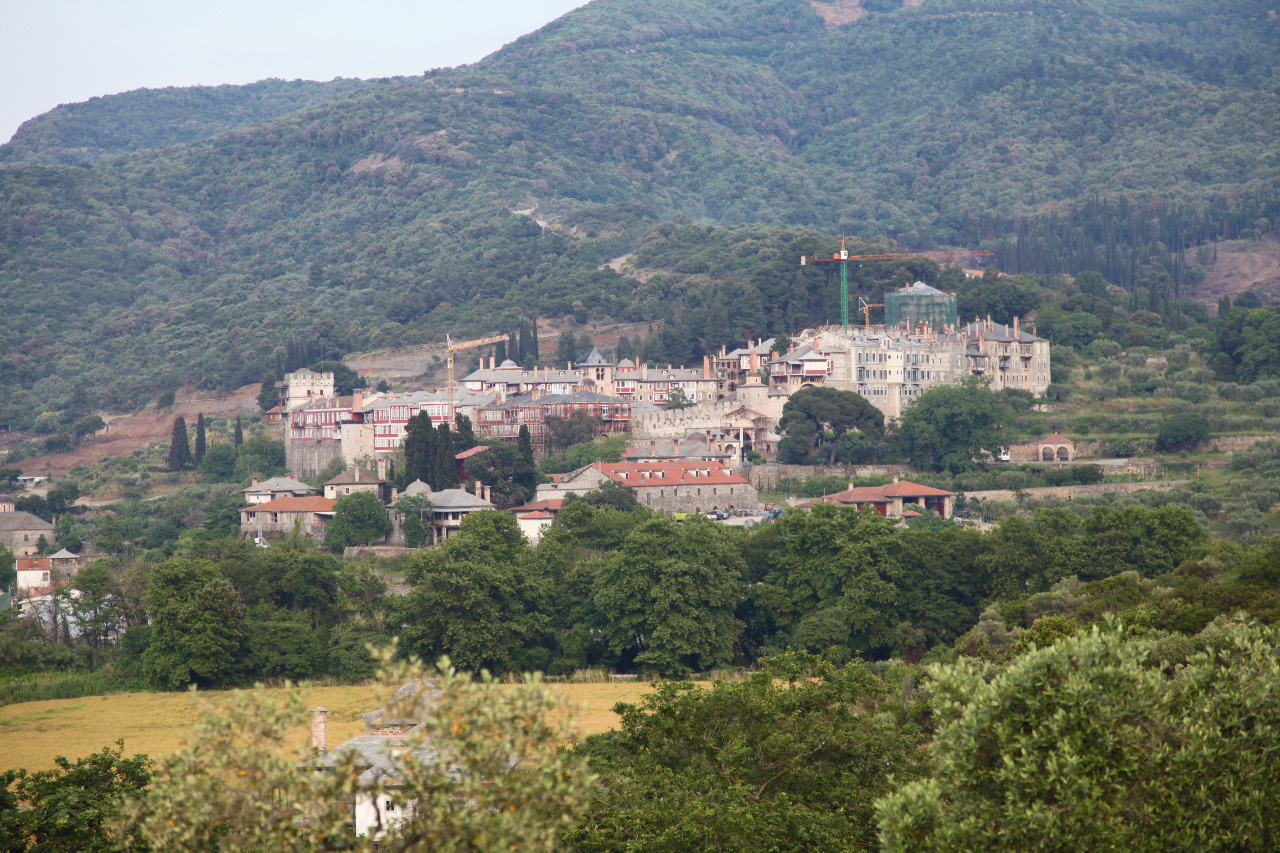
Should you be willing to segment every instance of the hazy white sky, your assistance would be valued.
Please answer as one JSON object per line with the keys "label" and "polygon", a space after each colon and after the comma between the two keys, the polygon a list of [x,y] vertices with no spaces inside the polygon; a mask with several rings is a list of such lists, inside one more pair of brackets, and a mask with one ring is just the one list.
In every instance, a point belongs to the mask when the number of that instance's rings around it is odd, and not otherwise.
{"label": "hazy white sky", "polygon": [[418,0],[257,0],[215,0],[206,4],[179,0],[16,0],[4,4],[4,24],[0,28],[0,141],[7,142],[21,123],[61,104],[146,87],[250,83],[265,78],[329,80],[335,77],[375,77],[418,74],[430,68],[470,63],[586,2],[582,0]]}

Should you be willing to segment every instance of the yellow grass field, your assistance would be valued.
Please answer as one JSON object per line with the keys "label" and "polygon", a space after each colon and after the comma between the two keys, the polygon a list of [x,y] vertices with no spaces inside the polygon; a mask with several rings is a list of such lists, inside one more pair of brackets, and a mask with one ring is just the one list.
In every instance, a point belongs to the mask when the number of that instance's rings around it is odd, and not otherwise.
{"label": "yellow grass field", "polygon": [[[41,770],[53,768],[55,756],[65,756],[74,761],[123,739],[126,756],[141,753],[156,758],[182,747],[199,715],[195,699],[188,693],[133,693],[75,699],[31,702],[0,707],[0,771],[18,768]],[[611,711],[616,702],[635,702],[653,689],[648,683],[588,683],[548,685],[576,708],[575,727],[580,737],[614,728],[619,718]],[[334,746],[363,730],[358,714],[383,707],[386,698],[375,685],[335,687],[312,687],[304,689],[303,698],[308,707],[323,706],[329,708],[328,743]],[[219,702],[235,701],[235,692],[206,692],[199,697]],[[308,736],[305,726],[300,728],[299,738]]]}

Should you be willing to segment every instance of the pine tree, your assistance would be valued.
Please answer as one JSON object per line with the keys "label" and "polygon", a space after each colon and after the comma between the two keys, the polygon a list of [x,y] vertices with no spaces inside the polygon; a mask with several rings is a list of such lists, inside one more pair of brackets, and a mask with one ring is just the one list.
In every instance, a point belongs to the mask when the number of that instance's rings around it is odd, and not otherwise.
{"label": "pine tree", "polygon": [[171,445],[168,457],[168,470],[173,471],[180,471],[191,464],[191,455],[189,447],[185,419],[181,416],[177,416],[174,421],[171,440]]}
{"label": "pine tree", "polygon": [[205,454],[206,448],[206,428],[203,413],[199,413],[198,415],[193,459],[194,465],[198,466],[201,462]]}
{"label": "pine tree", "polygon": [[238,448],[244,443],[244,438],[240,415],[237,415],[235,421],[233,440],[234,447]]}

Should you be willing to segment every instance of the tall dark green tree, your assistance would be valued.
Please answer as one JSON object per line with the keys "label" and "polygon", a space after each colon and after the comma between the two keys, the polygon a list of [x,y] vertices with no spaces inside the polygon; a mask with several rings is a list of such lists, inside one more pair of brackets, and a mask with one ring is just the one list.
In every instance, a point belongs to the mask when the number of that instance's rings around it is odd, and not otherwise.
{"label": "tall dark green tree", "polygon": [[457,466],[453,441],[453,436],[448,424],[442,423],[436,430],[434,451],[435,461],[435,474],[436,482],[432,483],[433,489],[439,490],[457,487],[460,483],[457,471]]}
{"label": "tall dark green tree", "polygon": [[276,386],[277,379],[274,374],[268,374],[263,378],[257,400],[259,407],[265,412],[279,405],[280,405],[280,396]]}
{"label": "tall dark green tree", "polygon": [[787,432],[788,440],[793,444],[809,441],[808,453],[812,451],[818,437],[829,431],[834,433],[830,446],[828,464],[835,464],[840,437],[848,431],[857,430],[875,442],[884,436],[884,416],[874,405],[857,393],[828,387],[805,387],[793,394],[784,407],[779,426]]}
{"label": "tall dark green tree", "polygon": [[436,465],[434,445],[435,431],[429,415],[425,412],[421,412],[409,419],[406,425],[406,431],[403,443],[405,455],[405,478],[409,483],[419,479],[435,488],[435,471]]}
{"label": "tall dark green tree", "polygon": [[205,421],[203,413],[199,413],[198,415],[193,456],[194,465],[198,466],[203,459],[207,448],[206,427]]}
{"label": "tall dark green tree", "polygon": [[241,422],[241,418],[238,414],[235,419],[233,439],[233,446],[238,449],[244,442],[244,436]]}
{"label": "tall dark green tree", "polygon": [[191,466],[192,457],[189,445],[185,420],[182,416],[177,416],[174,421],[171,438],[171,443],[167,463],[168,471],[179,471]]}
{"label": "tall dark green tree", "polygon": [[455,414],[455,421],[454,444],[455,454],[473,448],[479,443],[475,435],[470,418],[461,414]]}

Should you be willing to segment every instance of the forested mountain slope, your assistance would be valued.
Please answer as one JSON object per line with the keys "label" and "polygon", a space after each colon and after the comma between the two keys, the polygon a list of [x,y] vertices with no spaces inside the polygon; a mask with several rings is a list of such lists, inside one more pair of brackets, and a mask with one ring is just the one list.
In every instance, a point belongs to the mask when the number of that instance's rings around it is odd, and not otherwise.
{"label": "forested mountain slope", "polygon": [[[597,0],[471,66],[364,84],[348,92],[296,89],[297,109],[285,113],[283,91],[213,115],[204,102],[194,104],[195,138],[177,135],[178,90],[150,124],[134,93],[92,102],[28,124],[0,170],[0,266],[3,421],[22,425],[46,409],[73,415],[86,406],[128,406],[183,380],[227,387],[258,379],[291,334],[329,352],[492,327],[521,313],[644,320],[655,303],[671,311],[670,297],[643,299],[639,281],[597,268],[602,261],[637,247],[657,222],[677,216],[714,224],[767,223],[795,236],[805,229],[895,239],[912,246],[1000,240],[1018,224],[1031,244],[1064,246],[1052,257],[1019,245],[1001,253],[1031,267],[1069,264],[1095,242],[1119,275],[1137,266],[1136,246],[1168,254],[1225,226],[1238,231],[1275,212],[1276,140],[1280,134],[1277,22],[1260,0],[930,0],[906,9],[893,0],[865,0],[865,15],[846,25],[828,26],[857,5],[789,0]],[[1095,194],[1126,197],[1115,218],[1125,233],[1062,232],[1041,239],[1027,223],[1074,223]],[[56,165],[81,147],[105,154],[87,167]],[[724,341],[704,333],[707,347],[740,338],[743,330],[725,322]]]}
{"label": "forested mountain slope", "polygon": [[337,79],[327,83],[272,79],[250,84],[136,90],[107,97],[96,97],[82,103],[64,104],[23,124],[8,144],[0,145],[0,164],[24,163],[49,165],[90,162],[106,155],[197,141],[323,102],[363,85],[363,80]]}

